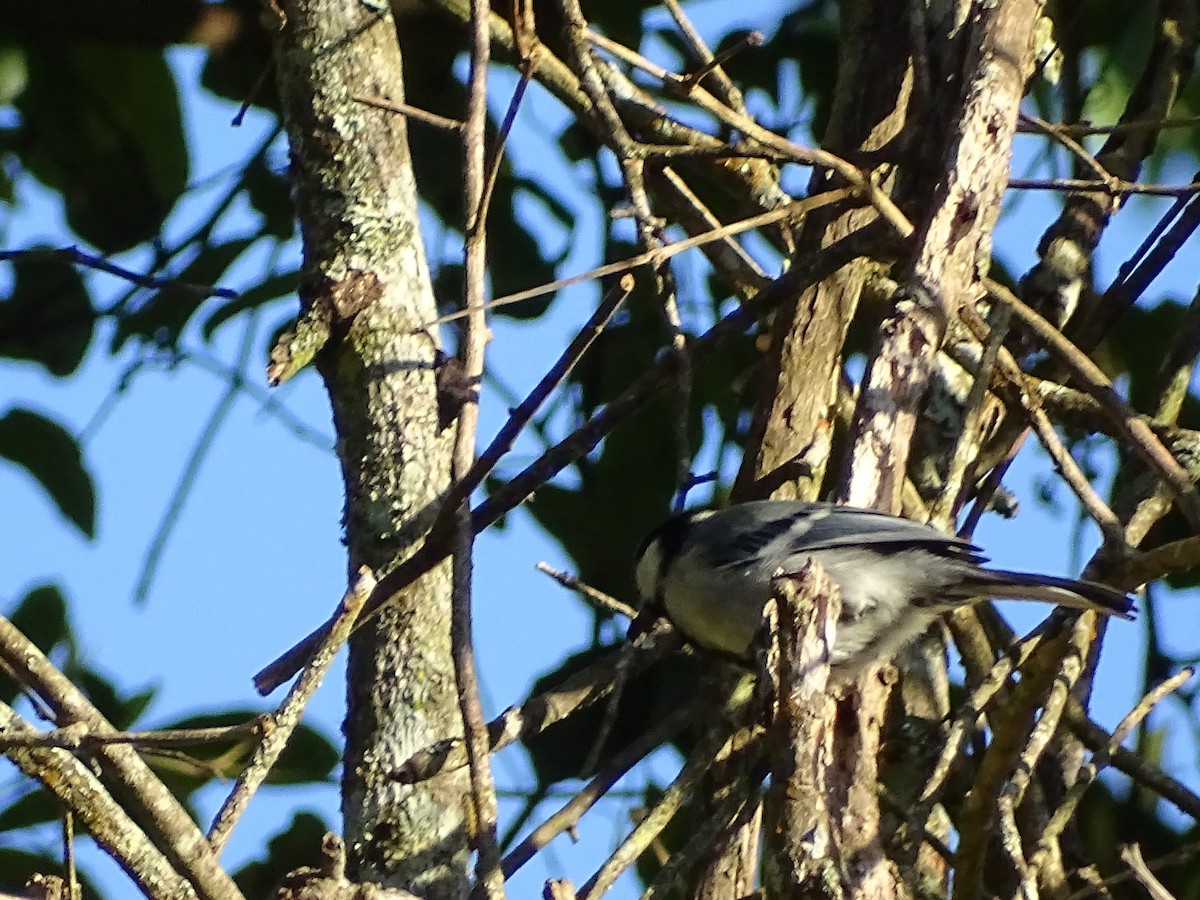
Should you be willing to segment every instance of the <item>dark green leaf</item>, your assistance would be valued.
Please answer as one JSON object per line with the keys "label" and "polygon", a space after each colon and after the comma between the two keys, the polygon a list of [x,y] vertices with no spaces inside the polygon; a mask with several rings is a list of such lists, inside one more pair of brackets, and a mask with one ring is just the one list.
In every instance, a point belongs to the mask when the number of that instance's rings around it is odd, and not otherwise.
{"label": "dark green leaf", "polygon": [[62,815],[62,806],[54,796],[42,789],[36,789],[24,794],[5,809],[0,811],[0,832],[9,832],[42,824],[60,819]]}
{"label": "dark green leaf", "polygon": [[[207,53],[200,84],[208,90],[231,101],[238,106],[248,104],[274,111],[278,110],[278,96],[271,73],[271,62],[272,47],[267,29],[256,27],[239,28],[234,40],[218,52]],[[260,14],[257,7],[242,0],[236,0],[231,6],[240,7],[243,14],[249,19]]]}
{"label": "dark green leaf", "polygon": [[177,282],[193,286],[185,287],[173,284],[159,290],[134,312],[122,316],[112,342],[113,353],[120,350],[131,337],[138,336],[166,346],[174,346],[187,323],[208,297],[204,290],[195,290],[195,286],[216,286],[226,271],[258,238],[245,236],[221,244],[203,247],[192,262],[176,276]]}
{"label": "dark green leaf", "polygon": [[269,276],[257,285],[241,293],[237,299],[231,300],[220,307],[202,323],[201,330],[205,340],[211,340],[218,327],[225,323],[244,311],[257,308],[295,291],[298,283],[299,271],[294,270],[280,274]]}
{"label": "dark green leaf", "polygon": [[17,628],[43,652],[47,654],[60,643],[73,641],[70,629],[65,598],[57,585],[48,584],[32,589],[21,601],[9,618],[12,624]]}
{"label": "dark green leaf", "polygon": [[665,515],[671,500],[677,454],[674,449],[673,409],[663,401],[653,404],[605,440],[598,458],[581,460],[577,466],[582,484],[576,489],[547,484],[538,490],[526,508],[575,560],[580,578],[600,589],[632,600],[632,561],[640,536]]}
{"label": "dark green leaf", "polygon": [[27,409],[12,409],[0,419],[0,456],[26,469],[51,497],[63,515],[90,538],[95,536],[96,501],[93,481],[85,466],[76,439],[56,423]]}
{"label": "dark green leaf", "polygon": [[313,813],[305,812],[296,815],[288,827],[275,835],[269,840],[265,858],[249,862],[234,874],[234,879],[246,897],[269,897],[286,874],[302,866],[317,866],[321,860],[320,847],[329,826]]}
{"label": "dark green leaf", "polygon": [[[598,758],[601,765],[651,727],[670,711],[677,709],[693,696],[705,662],[699,657],[682,655],[660,661],[629,681],[624,690],[612,731]],[[600,701],[537,734],[522,739],[540,784],[546,786],[566,779],[586,776],[583,769],[606,714],[606,701]],[[532,689],[534,695],[555,687],[605,654],[614,652],[612,647],[594,647],[567,657],[561,665],[536,679]]]}
{"label": "dark green leaf", "polygon": [[250,203],[263,215],[265,232],[282,240],[290,239],[295,230],[295,209],[292,201],[290,185],[285,175],[272,170],[265,158],[259,157],[252,161],[244,175],[244,181]]}
{"label": "dark green leaf", "polygon": [[106,253],[127,249],[160,233],[164,218],[187,185],[189,164],[175,80],[162,54],[155,50],[90,42],[55,42],[42,43],[29,56],[29,85],[15,103],[21,112],[24,137],[23,162],[42,182],[63,196],[68,221],[77,234]]}
{"label": "dark green leaf", "polygon": [[1121,318],[1119,326],[1111,330],[1100,350],[1098,362],[1110,378],[1115,379],[1126,373],[1129,378],[1129,397],[1136,409],[1152,410],[1157,398],[1154,394],[1157,384],[1158,370],[1170,344],[1177,332],[1177,327],[1184,310],[1182,303],[1165,300],[1151,307],[1137,306],[1131,309]]}
{"label": "dark green leaf", "polygon": [[[188,796],[219,773],[225,777],[234,778],[240,771],[257,741],[252,735],[217,745],[203,745],[188,749],[187,756],[200,764],[192,765],[164,759],[156,761],[156,769],[177,795]],[[339,753],[326,738],[313,728],[302,724],[296,730],[268,779],[273,784],[325,783],[339,760]],[[234,726],[254,721],[260,713],[252,710],[230,710],[223,712],[190,716],[158,726],[163,729],[187,729]]]}
{"label": "dark green leaf", "polygon": [[37,361],[59,378],[73,373],[82,361],[93,334],[96,318],[89,295],[78,272],[66,261],[36,255],[36,248],[33,255],[14,264],[14,288],[8,300],[0,304],[0,354],[16,359]]}
{"label": "dark green leaf", "polygon": [[21,48],[13,45],[2,45],[0,49],[0,106],[9,106],[25,89],[28,82],[28,70],[25,51]]}
{"label": "dark green leaf", "polygon": [[[28,880],[35,875],[60,872],[63,864],[60,852],[41,854],[13,848],[0,848],[0,891],[10,892],[19,896],[29,896],[23,890]],[[85,898],[100,897],[95,884],[84,872],[78,872],[78,878]]]}
{"label": "dark green leaf", "polygon": [[153,699],[155,691],[150,689],[126,696],[109,680],[95,671],[83,665],[73,665],[65,668],[64,673],[89,699],[95,706],[113,725],[118,730],[127,730],[136,723]]}

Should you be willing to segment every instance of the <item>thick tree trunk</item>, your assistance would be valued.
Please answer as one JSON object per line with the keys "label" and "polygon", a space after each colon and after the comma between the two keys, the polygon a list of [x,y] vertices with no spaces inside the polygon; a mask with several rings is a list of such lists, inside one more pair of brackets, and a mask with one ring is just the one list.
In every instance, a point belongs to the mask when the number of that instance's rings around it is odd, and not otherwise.
{"label": "thick tree trunk", "polygon": [[[439,422],[434,366],[436,309],[418,229],[417,203],[403,118],[353,100],[365,94],[403,100],[400,53],[391,15],[359,0],[286,1],[272,7],[279,15],[276,61],[305,245],[301,321],[295,333],[325,340],[316,359],[330,394],[346,491],[345,525],[351,572],[363,564],[382,574],[390,569],[423,537],[449,483],[450,434]],[[449,646],[450,584],[448,567],[442,564],[412,586],[351,640],[342,805],[351,877],[405,888],[426,898],[460,897],[467,887],[466,770],[446,774],[420,785],[401,786],[388,778],[401,761],[432,742],[462,733]],[[303,337],[281,344],[280,356],[305,354]]]}

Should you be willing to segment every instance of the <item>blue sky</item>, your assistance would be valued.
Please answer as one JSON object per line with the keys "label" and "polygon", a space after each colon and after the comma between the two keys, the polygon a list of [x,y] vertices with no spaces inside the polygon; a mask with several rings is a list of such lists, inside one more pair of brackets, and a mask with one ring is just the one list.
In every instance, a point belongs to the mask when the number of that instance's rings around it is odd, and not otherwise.
{"label": "blue sky", "polygon": [[[160,691],[145,721],[147,727],[204,709],[264,706],[249,684],[252,673],[327,616],[344,590],[344,551],[340,542],[341,484],[331,439],[327,401],[317,376],[307,371],[273,394],[314,438],[302,441],[250,397],[238,396],[203,464],[143,604],[132,602],[144,558],[192,448],[227,384],[195,362],[145,367],[102,419],[96,420],[133,358],[129,349],[113,360],[103,328],[84,367],[67,381],[56,380],[32,365],[4,365],[0,412],[15,404],[41,410],[86,437],[85,458],[98,484],[100,517],[97,540],[89,543],[69,527],[21,471],[0,463],[0,604],[12,604],[34,585],[54,579],[64,586],[88,661],[129,690],[154,684]],[[575,600],[533,569],[540,559],[569,569],[561,550],[518,511],[504,531],[487,531],[477,545],[475,629],[489,710],[496,711],[526,695],[530,680],[590,641],[591,621]],[[1083,562],[1071,556],[1073,513],[1067,490],[1056,492],[1067,512],[1052,516],[1034,500],[1036,479],[1050,468],[1031,440],[1008,481],[1024,509],[1016,524],[988,518],[976,536],[999,566],[1073,574]],[[221,174],[246,156],[271,126],[253,111],[239,130],[228,126],[234,108],[194,88],[201,56],[183,49],[172,54],[184,91],[195,181],[219,192]],[[589,312],[598,292],[590,284],[562,293],[544,320],[529,325],[497,320],[488,363],[522,396]],[[547,876],[586,879],[626,829],[632,800],[623,797],[604,803],[584,821],[578,846],[564,838],[517,878],[514,895],[533,895]],[[263,840],[303,809],[317,809],[337,827],[337,790],[333,784],[319,789],[265,789],[225,853],[231,868],[256,855]],[[1110,630],[1096,688],[1096,717],[1112,726],[1138,698],[1129,670],[1142,651],[1142,625],[1117,623]],[[210,348],[193,332],[182,343],[235,370],[249,331],[250,374],[262,389],[267,345],[275,328],[295,312],[290,298],[258,315],[226,324]],[[71,243],[55,198],[28,181],[18,184],[22,214],[7,226],[7,246]],[[1002,221],[996,246],[1024,248],[1005,263],[1018,272],[1032,264],[1036,237],[1053,216],[1053,197],[1026,193],[1015,217]],[[530,137],[565,121],[554,103],[535,91],[522,113],[511,151],[517,168],[547,167]],[[1099,254],[1102,284],[1146,229],[1148,214],[1166,201],[1137,201],[1118,217]],[[336,741],[340,733],[343,686],[340,664],[310,706],[309,720]],[[1179,595],[1165,604],[1162,630],[1183,640],[1194,634],[1193,596]],[[521,750],[496,761],[500,788],[517,789],[530,782]],[[1168,761],[1196,785],[1195,745],[1184,737],[1168,744]],[[486,392],[480,438],[487,441],[504,420],[506,402]],[[1030,175],[1042,142],[1022,136],[1013,174]],[[242,261],[222,284],[236,288],[251,284],[264,259]],[[1008,604],[1004,610],[1020,630],[1037,624],[1045,610]],[[580,238],[562,271],[574,273],[595,265]],[[175,212],[175,227],[183,230],[204,205],[203,191]],[[580,235],[594,234],[603,223],[586,205],[578,205]],[[1190,293],[1186,268],[1177,262],[1165,275],[1181,296]],[[107,276],[90,274],[98,298],[110,297],[124,287]],[[703,264],[685,256],[680,263],[682,284],[703,273]],[[494,94],[496,106],[506,104],[512,78],[498,72]],[[225,790],[214,786],[202,794],[205,816],[214,812]],[[510,472],[528,460],[532,445],[525,443],[503,467]],[[661,753],[652,766],[661,780],[671,777],[671,755]],[[1163,180],[1184,181],[1191,169],[1165,173]],[[121,877],[107,862],[106,884],[119,885]],[[46,831],[45,847],[57,846],[56,832]],[[1195,237],[1180,258],[1197,250]],[[572,179],[565,167],[555,178]]]}

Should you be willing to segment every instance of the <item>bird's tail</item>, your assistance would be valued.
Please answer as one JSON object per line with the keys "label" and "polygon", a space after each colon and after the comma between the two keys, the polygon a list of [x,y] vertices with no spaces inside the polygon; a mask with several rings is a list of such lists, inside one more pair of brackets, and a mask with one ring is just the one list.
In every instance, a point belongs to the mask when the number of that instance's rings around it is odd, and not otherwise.
{"label": "bird's tail", "polygon": [[1136,610],[1133,599],[1124,593],[1109,587],[1092,582],[1066,578],[1001,570],[982,569],[970,587],[979,597],[1040,601],[1078,609],[1092,609],[1107,615],[1131,620]]}

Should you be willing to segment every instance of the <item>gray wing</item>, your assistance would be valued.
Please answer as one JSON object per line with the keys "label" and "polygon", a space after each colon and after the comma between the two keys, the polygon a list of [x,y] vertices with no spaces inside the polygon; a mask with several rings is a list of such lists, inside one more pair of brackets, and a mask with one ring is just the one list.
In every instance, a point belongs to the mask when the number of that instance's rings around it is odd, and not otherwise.
{"label": "gray wing", "polygon": [[[712,544],[711,561],[718,566],[741,566],[769,545],[778,543],[773,556],[783,556],[846,548],[864,548],[882,552],[919,549],[941,556],[976,564],[984,562],[978,548],[959,538],[943,534],[928,526],[876,511],[824,503],[807,503],[799,501],[757,501],[729,507],[719,513],[723,534],[736,536]],[[708,519],[706,526],[716,526],[716,522]]]}

